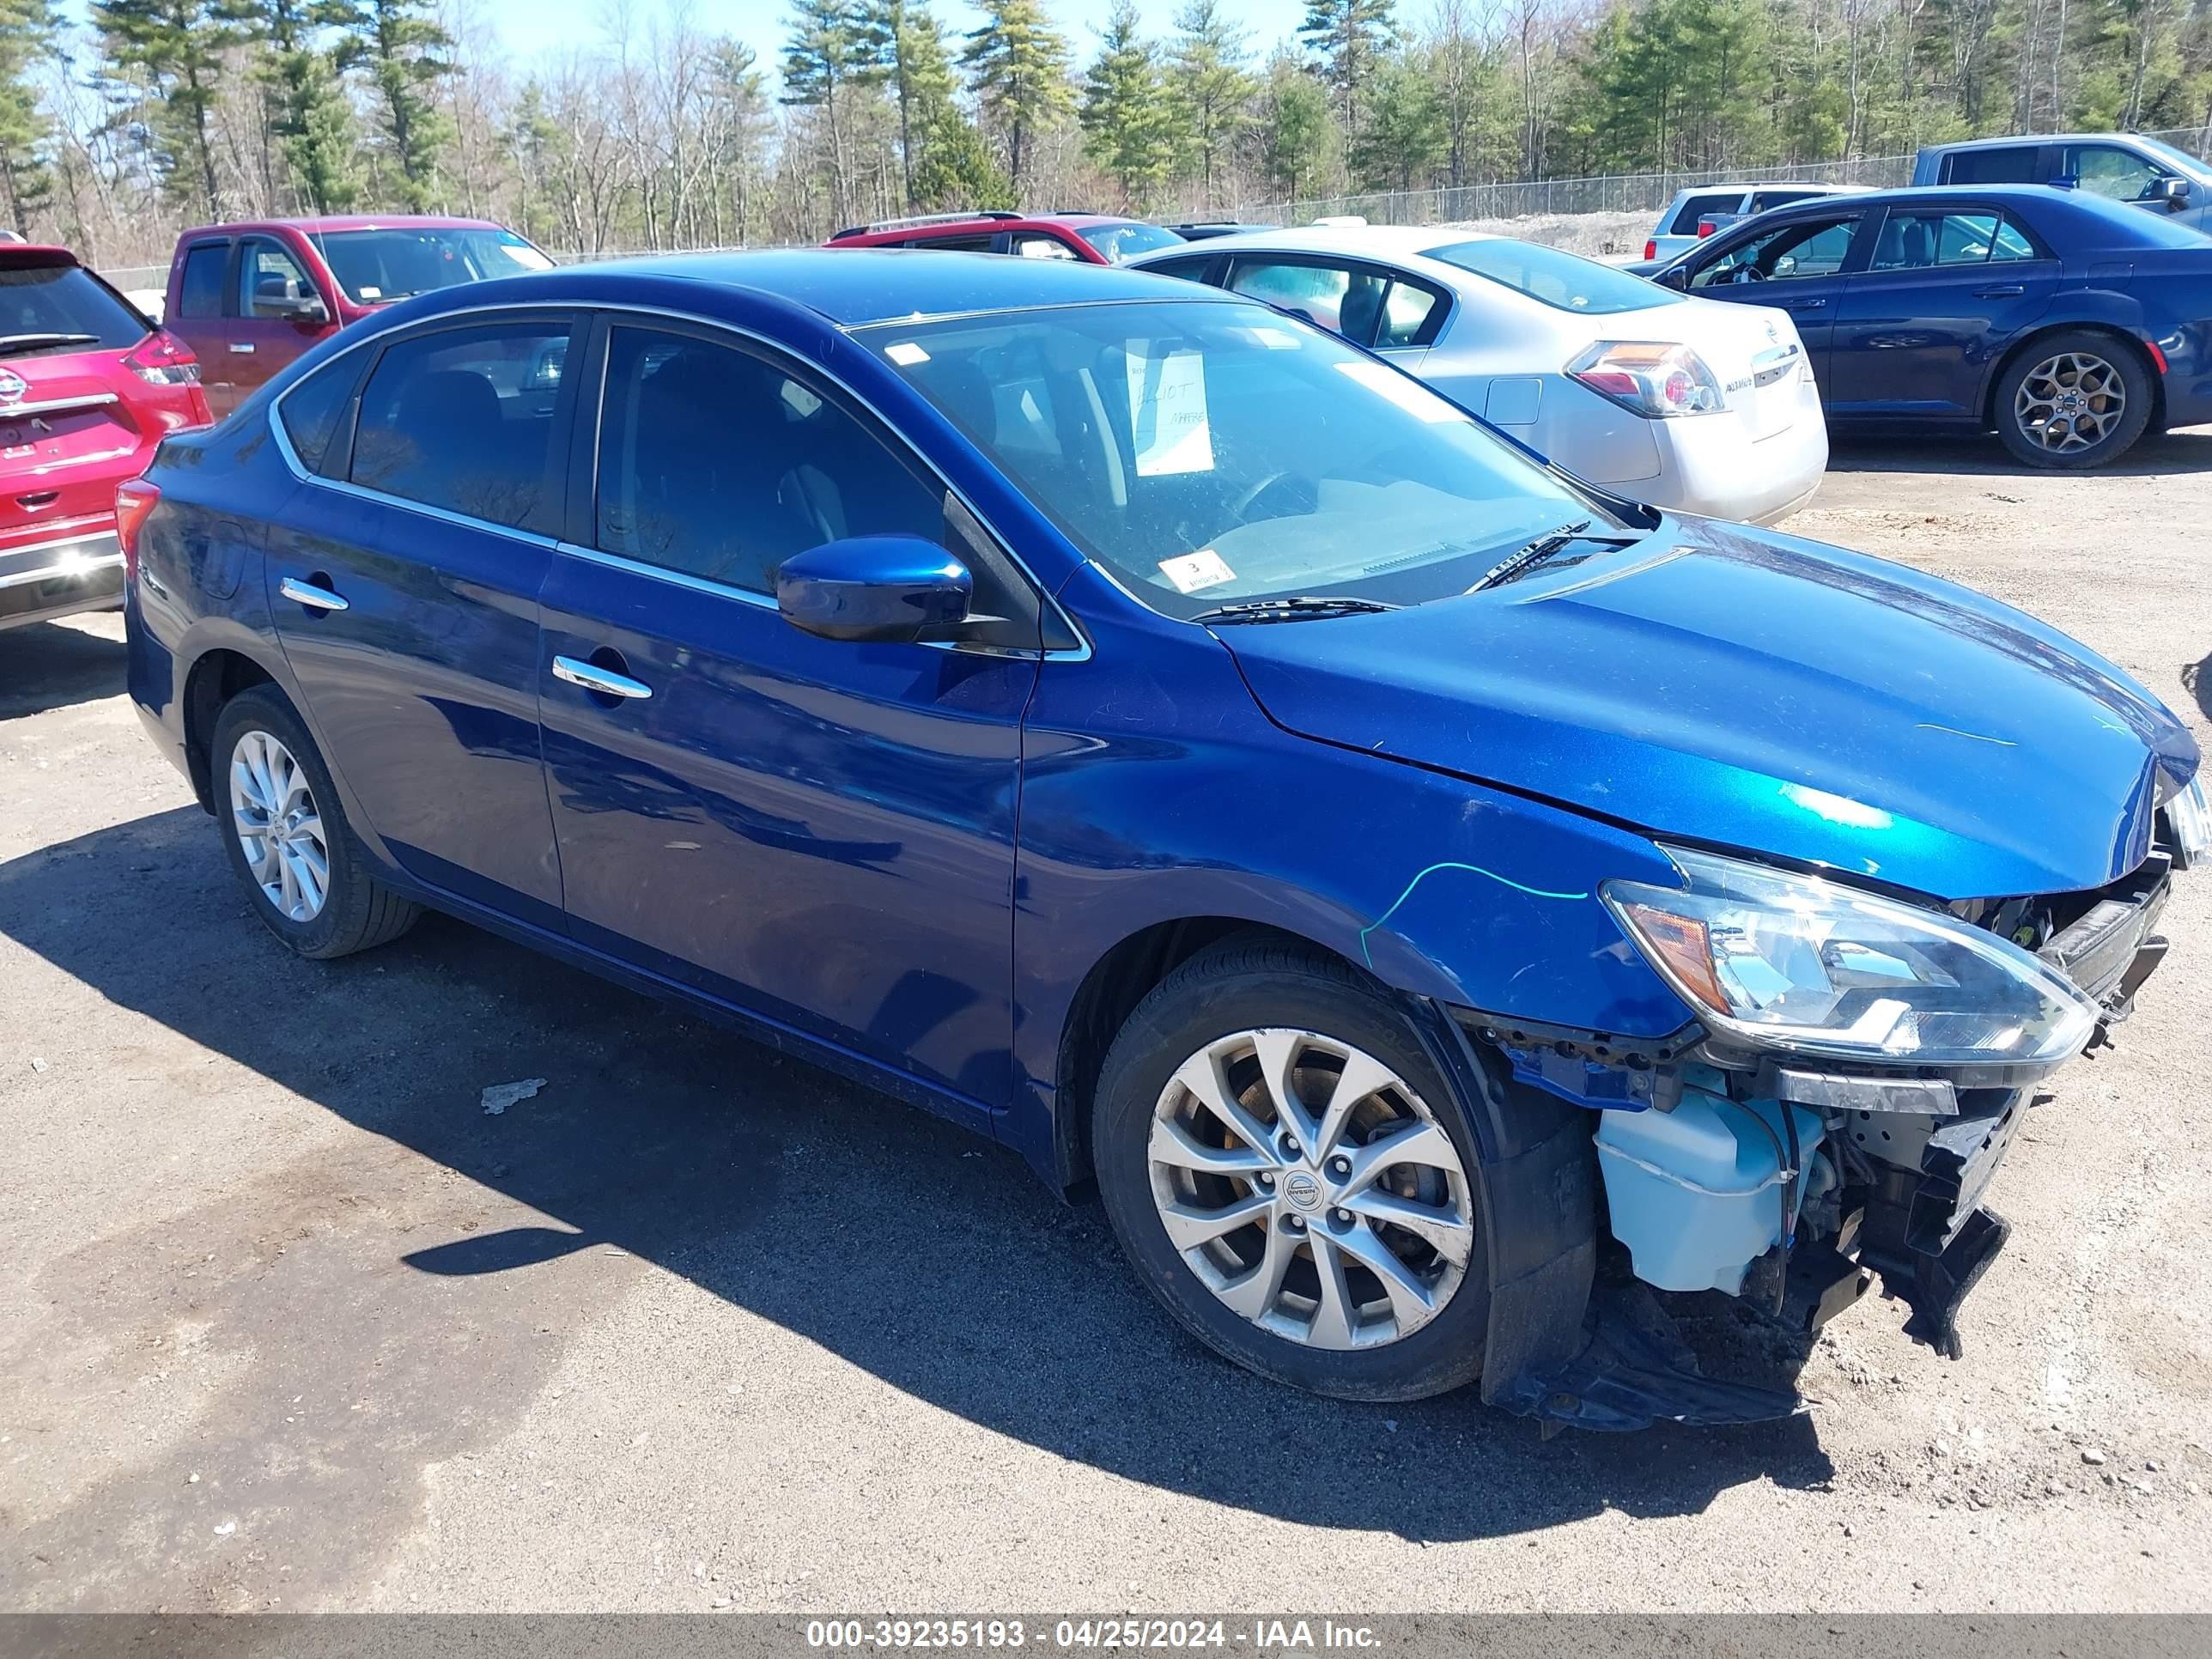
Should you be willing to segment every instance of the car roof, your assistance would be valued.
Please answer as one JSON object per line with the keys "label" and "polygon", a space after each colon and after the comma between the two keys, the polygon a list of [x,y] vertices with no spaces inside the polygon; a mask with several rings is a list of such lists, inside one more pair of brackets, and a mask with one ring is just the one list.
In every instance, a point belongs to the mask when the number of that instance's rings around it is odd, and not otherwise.
{"label": "car roof", "polygon": [[874,237],[908,239],[960,234],[975,231],[1000,232],[1031,228],[1079,228],[1098,225],[1139,222],[1126,216],[1085,211],[1019,212],[996,210],[966,216],[925,216],[911,220],[890,220],[840,231],[830,241],[843,244],[859,243]]}
{"label": "car roof", "polygon": [[507,228],[486,219],[441,216],[390,214],[337,216],[287,218],[277,217],[226,222],[193,227],[180,233],[180,238],[217,234],[228,234],[289,228],[311,234],[379,229],[434,228],[475,228],[501,230]]}
{"label": "car roof", "polygon": [[1923,151],[1945,152],[1988,148],[2003,148],[2143,139],[2147,135],[2107,131],[2018,135],[2008,137],[1990,137],[1960,140],[1922,147]]}
{"label": "car roof", "polygon": [[575,299],[617,300],[623,289],[635,289],[638,296],[689,300],[700,286],[805,309],[840,328],[1054,306],[1138,301],[1236,300],[1233,296],[1159,276],[1076,261],[1024,260],[989,254],[863,246],[649,256],[578,266],[437,290],[463,307],[495,289],[513,298],[533,289],[557,305]]}
{"label": "car roof", "polygon": [[1677,193],[1677,199],[1691,195],[1720,191],[1753,192],[1763,190],[1779,189],[1808,190],[1832,193],[1856,193],[1868,191],[1876,187],[1856,184],[1838,184],[1812,180],[1781,179],[1734,182],[1723,180],[1704,185],[1683,186]]}

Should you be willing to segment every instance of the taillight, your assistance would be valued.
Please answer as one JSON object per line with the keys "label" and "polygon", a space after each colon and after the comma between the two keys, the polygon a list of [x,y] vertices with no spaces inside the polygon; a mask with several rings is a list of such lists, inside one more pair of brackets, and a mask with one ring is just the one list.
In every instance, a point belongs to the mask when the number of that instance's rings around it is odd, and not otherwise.
{"label": "taillight", "polygon": [[126,480],[117,487],[115,512],[116,532],[124,556],[126,584],[135,585],[138,564],[138,536],[145,520],[161,498],[159,488],[149,480],[142,477]]}
{"label": "taillight", "polygon": [[166,386],[198,383],[202,374],[194,354],[181,342],[166,331],[156,330],[123,360],[125,365],[149,383]]}
{"label": "taillight", "polygon": [[1645,261],[1656,260],[1658,254],[1655,238],[1646,241],[1643,257]]}
{"label": "taillight", "polygon": [[1566,364],[1565,372],[1583,385],[1646,417],[1664,418],[1718,412],[1725,409],[1725,393],[1716,374],[1695,351],[1680,343],[1600,341]]}
{"label": "taillight", "polygon": [[1711,220],[1699,220],[1697,228],[1697,234],[1699,239],[1708,238],[1716,233],[1717,227],[1715,222]]}

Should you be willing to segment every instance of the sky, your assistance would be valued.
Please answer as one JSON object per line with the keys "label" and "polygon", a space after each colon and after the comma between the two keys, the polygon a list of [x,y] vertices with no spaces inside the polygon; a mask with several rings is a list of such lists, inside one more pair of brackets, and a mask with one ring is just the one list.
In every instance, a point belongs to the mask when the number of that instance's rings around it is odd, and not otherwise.
{"label": "sky", "polygon": [[[586,44],[593,38],[608,0],[465,0],[470,12],[487,21],[508,50],[520,58]],[[777,64],[789,9],[786,0],[690,0],[696,25],[705,32],[732,33],[753,47],[764,68]],[[1224,9],[1249,29],[1255,55],[1264,55],[1279,40],[1293,36],[1304,12],[1304,0],[1224,0]],[[1045,0],[1046,9],[1073,44],[1078,65],[1091,57],[1097,40],[1095,27],[1105,22],[1109,0]],[[1164,36],[1170,33],[1179,0],[1137,0],[1146,33]],[[981,16],[974,7],[957,0],[938,0],[936,10],[953,33],[975,27]],[[640,23],[658,10],[660,0],[631,0]]]}

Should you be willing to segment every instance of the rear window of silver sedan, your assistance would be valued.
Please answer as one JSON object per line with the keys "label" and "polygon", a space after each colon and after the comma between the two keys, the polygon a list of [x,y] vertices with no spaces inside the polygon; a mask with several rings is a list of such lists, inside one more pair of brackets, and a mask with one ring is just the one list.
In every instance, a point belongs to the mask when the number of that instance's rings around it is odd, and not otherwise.
{"label": "rear window of silver sedan", "polygon": [[1425,256],[1498,283],[1554,308],[1583,314],[1608,314],[1675,303],[1683,296],[1634,276],[1561,251],[1502,237],[1453,244],[1424,250]]}

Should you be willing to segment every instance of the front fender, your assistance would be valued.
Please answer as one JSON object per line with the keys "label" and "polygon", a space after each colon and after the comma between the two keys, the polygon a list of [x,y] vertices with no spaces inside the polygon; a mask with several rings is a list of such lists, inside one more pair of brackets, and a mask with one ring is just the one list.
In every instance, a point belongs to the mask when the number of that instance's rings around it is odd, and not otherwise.
{"label": "front fender", "polygon": [[1672,866],[1647,838],[1595,819],[1404,763],[1293,736],[1268,721],[1250,696],[1227,651],[1202,629],[1160,619],[1117,638],[1091,624],[1099,647],[1090,661],[1048,662],[1025,726],[1014,916],[1015,1102],[1006,1135],[1042,1168],[1051,1167],[1059,1055],[1085,977],[1117,945],[1159,923],[1206,917],[1266,925],[1316,942],[1410,996],[1546,1023],[1656,1038],[1680,1028],[1689,1012],[1628,943],[1596,896],[1600,883],[1616,876],[1672,883]]}

